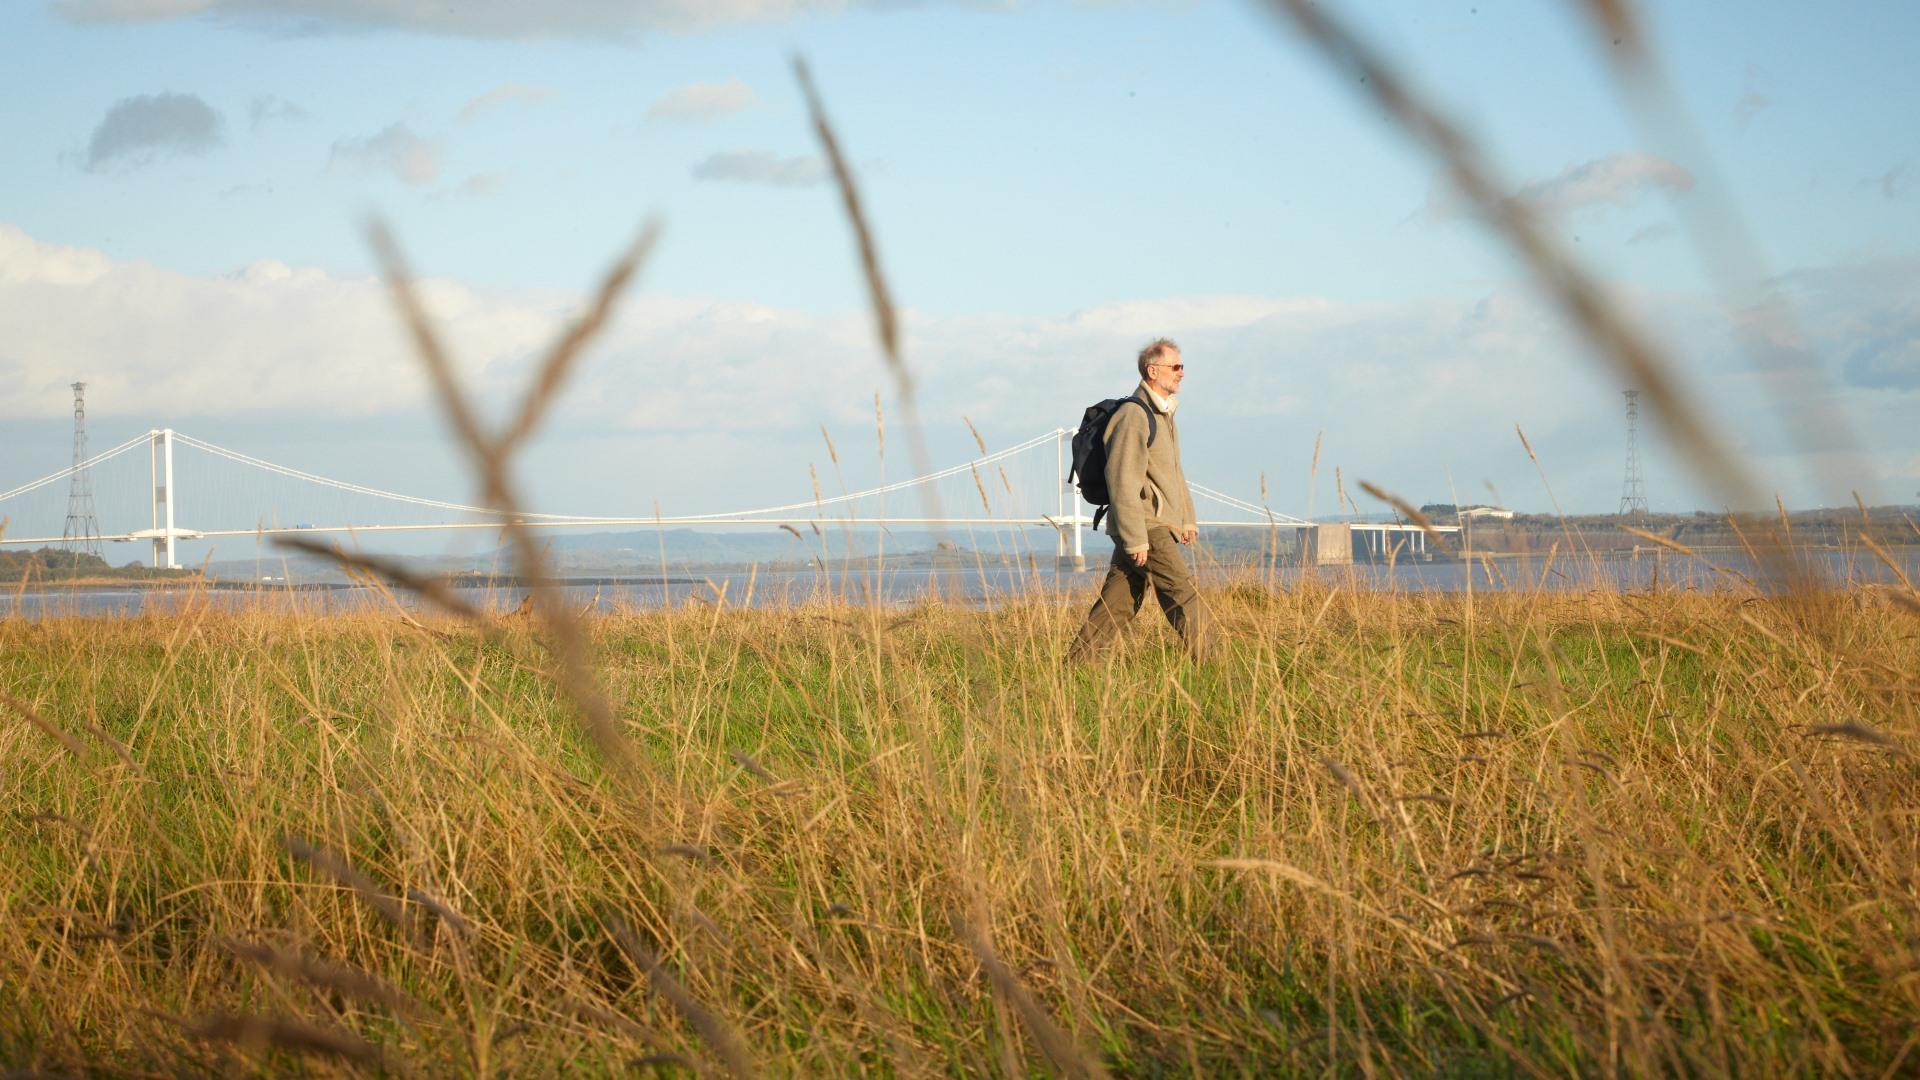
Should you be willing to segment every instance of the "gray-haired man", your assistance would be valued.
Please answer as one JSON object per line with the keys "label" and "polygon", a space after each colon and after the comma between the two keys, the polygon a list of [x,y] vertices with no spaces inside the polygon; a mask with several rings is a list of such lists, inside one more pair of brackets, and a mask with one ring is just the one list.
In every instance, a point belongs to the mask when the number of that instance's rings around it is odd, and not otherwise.
{"label": "gray-haired man", "polygon": [[[1137,358],[1141,382],[1135,393],[1147,409],[1121,408],[1113,413],[1105,429],[1106,481],[1111,500],[1106,529],[1116,544],[1113,559],[1097,599],[1071,648],[1075,660],[1088,660],[1136,616],[1150,586],[1166,616],[1196,660],[1207,658],[1216,640],[1210,613],[1199,595],[1180,545],[1191,545],[1197,536],[1197,517],[1181,464],[1178,430],[1173,418],[1185,369],[1178,345],[1163,337],[1144,347]],[[1154,436],[1149,446],[1149,409],[1153,411]]]}

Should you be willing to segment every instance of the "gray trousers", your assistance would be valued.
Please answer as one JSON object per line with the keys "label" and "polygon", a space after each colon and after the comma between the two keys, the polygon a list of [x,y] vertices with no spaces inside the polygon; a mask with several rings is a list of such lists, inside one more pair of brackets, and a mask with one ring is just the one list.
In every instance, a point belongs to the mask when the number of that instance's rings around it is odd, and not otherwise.
{"label": "gray trousers", "polygon": [[1102,584],[1100,595],[1093,605],[1070,650],[1070,659],[1081,662],[1092,658],[1137,616],[1150,586],[1170,624],[1180,634],[1187,650],[1198,661],[1210,656],[1217,640],[1210,612],[1193,583],[1193,578],[1173,531],[1163,526],[1149,529],[1149,551],[1146,566],[1137,566],[1117,540],[1109,570]]}

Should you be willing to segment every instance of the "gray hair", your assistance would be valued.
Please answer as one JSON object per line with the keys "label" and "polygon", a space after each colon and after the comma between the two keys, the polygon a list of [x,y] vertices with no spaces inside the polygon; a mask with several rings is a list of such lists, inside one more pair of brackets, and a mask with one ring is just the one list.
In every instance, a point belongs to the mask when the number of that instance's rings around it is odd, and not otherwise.
{"label": "gray hair", "polygon": [[1146,380],[1149,367],[1158,362],[1168,352],[1179,353],[1179,346],[1169,338],[1162,337],[1156,339],[1144,347],[1138,355],[1138,370],[1141,378]]}

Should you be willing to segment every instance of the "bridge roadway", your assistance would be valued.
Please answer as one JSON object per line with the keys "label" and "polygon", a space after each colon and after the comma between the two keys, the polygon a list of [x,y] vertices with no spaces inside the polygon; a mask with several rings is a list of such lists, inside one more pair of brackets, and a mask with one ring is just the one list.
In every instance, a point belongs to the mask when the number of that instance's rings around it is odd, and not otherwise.
{"label": "bridge roadway", "polygon": [[[216,446],[169,429],[156,429],[64,470],[0,494],[0,502],[56,482],[147,443],[151,450],[150,471],[154,494],[149,528],[95,536],[100,542],[152,542],[156,566],[178,567],[173,552],[178,541],[222,538],[501,529],[507,518],[491,508],[400,494],[307,473]],[[1060,428],[966,463],[862,491],[800,503],[707,515],[624,517],[524,513],[513,516],[520,526],[540,529],[710,527],[798,528],[825,524],[840,527],[1047,528],[1056,531],[1060,566],[1084,567],[1083,525],[1092,525],[1066,475],[1072,429]],[[342,491],[473,516],[480,520],[406,524],[299,525],[198,530],[175,523],[172,456],[176,442],[256,469]],[[983,517],[829,516],[828,508],[903,490],[967,472],[1040,446],[1053,441],[1059,482],[1056,515]],[[1425,555],[1429,533],[1458,533],[1460,526],[1424,526],[1399,522],[1318,523],[1286,515],[1195,483],[1195,495],[1249,516],[1237,519],[1207,519],[1198,523],[1203,529],[1234,528],[1309,530],[1320,563],[1349,562],[1355,546],[1372,557],[1385,557],[1397,550],[1418,557]],[[72,542],[69,536],[16,537],[0,532],[0,546],[44,546]]]}

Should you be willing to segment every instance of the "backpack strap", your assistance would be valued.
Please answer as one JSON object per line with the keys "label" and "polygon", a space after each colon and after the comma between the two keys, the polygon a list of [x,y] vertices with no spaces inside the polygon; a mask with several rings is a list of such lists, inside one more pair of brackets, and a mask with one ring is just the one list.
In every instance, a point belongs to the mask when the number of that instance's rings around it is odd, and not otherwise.
{"label": "backpack strap", "polygon": [[1156,434],[1160,434],[1160,417],[1156,417],[1153,407],[1140,398],[1139,391],[1122,401],[1121,406],[1130,401],[1146,410],[1146,446],[1152,448]]}
{"label": "backpack strap", "polygon": [[1140,405],[1146,413],[1149,425],[1149,434],[1147,442],[1148,447],[1151,447],[1157,434],[1157,419],[1155,411],[1148,402],[1142,399],[1137,391],[1126,400]]}

